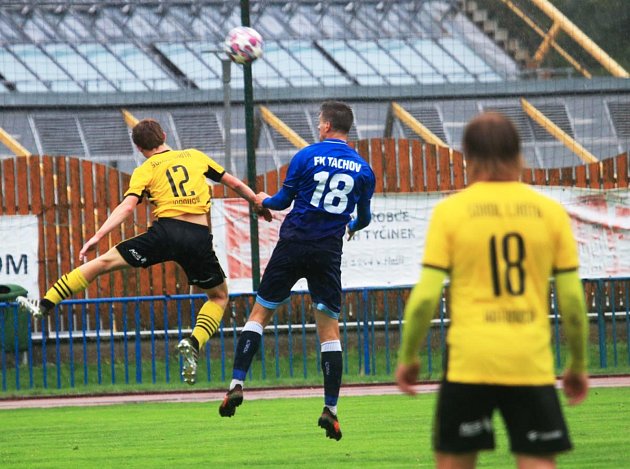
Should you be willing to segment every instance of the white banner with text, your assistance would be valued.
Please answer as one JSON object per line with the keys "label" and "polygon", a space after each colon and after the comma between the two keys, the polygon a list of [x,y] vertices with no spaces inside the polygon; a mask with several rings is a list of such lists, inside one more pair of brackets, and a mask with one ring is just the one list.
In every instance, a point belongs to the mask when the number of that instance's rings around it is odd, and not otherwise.
{"label": "white banner with text", "polygon": [[0,284],[16,284],[26,289],[31,297],[37,298],[39,294],[38,281],[38,246],[39,242],[38,227],[38,218],[34,215],[13,215],[9,216],[3,215],[0,219]]}
{"label": "white banner with text", "polygon": [[[405,286],[414,284],[418,280],[426,230],[433,206],[448,193],[403,194],[375,195],[372,201],[372,220],[369,226],[356,234],[351,241],[345,241],[342,262],[342,281],[344,288],[369,287]],[[607,191],[587,189],[536,186],[535,189],[559,201],[565,208],[571,217],[580,255],[580,275],[584,278],[623,277],[630,276],[630,196],[628,191]],[[247,203],[241,199],[220,199],[213,202],[212,215],[212,227],[216,252],[228,278],[231,293],[252,291],[249,219]],[[281,222],[286,212],[274,212],[275,219],[271,224],[259,219],[260,263],[263,272],[276,243]],[[306,281],[300,281],[293,289],[306,290]]]}

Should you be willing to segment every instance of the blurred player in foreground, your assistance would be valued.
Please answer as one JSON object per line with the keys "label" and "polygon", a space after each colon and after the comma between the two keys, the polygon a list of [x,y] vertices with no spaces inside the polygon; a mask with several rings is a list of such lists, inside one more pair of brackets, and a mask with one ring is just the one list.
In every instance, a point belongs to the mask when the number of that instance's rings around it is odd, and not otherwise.
{"label": "blurred player in foreground", "polygon": [[[173,150],[165,143],[166,135],[157,121],[145,118],[132,129],[132,140],[147,161],[134,170],[123,201],[117,206],[97,232],[84,245],[79,254],[81,260],[87,260],[87,253],[95,248],[104,237],[127,219],[145,196],[155,207],[153,211],[156,220],[146,232],[118,244],[103,254],[64,275],[48,290],[43,299],[37,300],[18,297],[17,302],[35,317],[47,315],[58,304],[72,295],[84,291],[95,278],[102,274],[131,267],[146,267],[168,261],[175,261],[183,268],[190,284],[201,288],[209,297],[198,313],[191,337],[180,341],[178,349],[184,360],[182,375],[187,383],[194,384],[196,377],[197,359],[199,351],[218,328],[228,301],[228,292],[224,273],[213,250],[212,237],[208,227],[208,216],[211,196],[206,178],[219,182],[232,189],[252,204],[256,204],[256,195],[247,185],[225,171],[219,164],[197,149]],[[256,212],[270,222],[271,213],[257,205]]]}
{"label": "blurred player in foreground", "polygon": [[396,377],[400,390],[412,395],[420,367],[418,353],[440,299],[444,281],[450,276],[450,325],[448,333],[445,373],[439,392],[434,427],[433,444],[438,468],[474,468],[479,450],[494,449],[493,411],[499,409],[508,430],[511,448],[519,468],[554,468],[556,454],[572,448],[555,387],[549,315],[550,277],[554,276],[558,302],[569,347],[570,356],[563,379],[564,391],[571,405],[582,403],[587,394],[586,353],[587,314],[582,285],[578,273],[578,255],[568,216],[562,206],[519,181],[522,168],[520,140],[514,125],[500,113],[485,113],[473,118],[464,131],[463,146],[470,186],[436,205],[428,230],[420,280],[413,289],[405,308],[405,321]]}
{"label": "blurred player in foreground", "polygon": [[[375,185],[374,173],[366,161],[346,143],[353,121],[352,109],[344,103],[329,101],[322,104],[318,126],[320,141],[300,150],[291,161],[281,190],[273,198],[264,193],[257,194],[262,206],[273,210],[282,210],[294,204],[281,226],[279,240],[264,273],[256,298],[256,302],[239,338],[234,361],[232,379],[229,390],[219,408],[220,416],[231,417],[243,399],[243,384],[252,359],[259,347],[265,325],[269,322],[278,306],[290,300],[290,290],[300,278],[306,278],[311,296],[316,309],[316,322],[321,348],[321,366],[324,377],[325,406],[317,424],[326,430],[327,437],[337,440],[342,436],[337,417],[337,406],[342,374],[342,352],[338,322],[341,305],[341,261],[344,232],[348,231],[349,236],[368,225],[371,217],[370,204]],[[356,206],[357,218],[350,220]]]}

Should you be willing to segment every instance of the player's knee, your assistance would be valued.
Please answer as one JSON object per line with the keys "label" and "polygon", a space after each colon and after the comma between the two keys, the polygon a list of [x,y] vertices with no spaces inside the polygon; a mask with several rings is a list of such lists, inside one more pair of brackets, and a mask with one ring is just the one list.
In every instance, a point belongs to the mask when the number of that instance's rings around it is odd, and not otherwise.
{"label": "player's knee", "polygon": [[111,271],[118,270],[122,268],[129,267],[129,265],[122,257],[118,251],[114,248],[109,250],[109,251],[102,255],[89,262],[86,266],[91,263],[92,263],[98,274],[106,273]]}
{"label": "player's knee", "polygon": [[229,296],[226,284],[224,283],[216,287],[209,289],[205,290],[206,295],[207,295],[209,300],[213,302],[218,304],[224,308],[228,305],[229,300]]}

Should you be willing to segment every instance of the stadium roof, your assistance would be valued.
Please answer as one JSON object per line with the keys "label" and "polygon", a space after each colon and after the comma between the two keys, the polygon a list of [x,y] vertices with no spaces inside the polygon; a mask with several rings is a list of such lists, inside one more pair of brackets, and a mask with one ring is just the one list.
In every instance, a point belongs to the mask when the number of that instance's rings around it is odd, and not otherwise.
{"label": "stadium roof", "polygon": [[[458,149],[465,121],[483,109],[499,109],[513,118],[523,136],[525,159],[532,168],[580,165],[579,158],[524,112],[518,98],[526,95],[555,125],[598,157],[604,158],[626,151],[630,146],[630,86],[619,80],[519,80],[519,66],[458,9],[456,0],[375,1],[304,0],[294,1],[251,1],[251,23],[265,37],[265,55],[252,66],[257,105],[263,104],[308,144],[316,139],[318,102],[333,97],[351,102],[357,119],[351,137],[420,137],[408,124],[392,115],[392,102],[396,102],[446,144]],[[32,153],[73,155],[103,161],[130,172],[138,160],[119,108],[128,108],[137,118],[154,117],[162,122],[174,147],[195,146],[213,155],[220,163],[227,164],[226,145],[233,151],[229,170],[240,176],[246,175],[241,67],[232,66],[232,116],[228,122],[223,104],[223,56],[219,46],[228,29],[241,24],[239,2],[211,0],[65,1],[1,1],[0,7],[0,126]],[[287,162],[297,148],[259,115],[257,106],[257,171],[271,170]],[[0,143],[0,158],[13,154]]]}
{"label": "stadium roof", "polygon": [[[108,1],[4,2],[0,6],[0,71],[3,76],[0,92],[119,92],[151,90],[210,89],[222,87],[221,44],[228,30],[241,24],[239,2],[203,0],[195,1]],[[254,84],[260,88],[279,88],[309,86],[429,84],[499,81],[513,76],[517,71],[514,62],[482,34],[476,31],[458,11],[451,8],[453,2],[399,1],[270,1],[251,1],[251,23],[265,38],[265,55],[255,63]],[[241,69],[234,69],[233,87],[242,87]]]}

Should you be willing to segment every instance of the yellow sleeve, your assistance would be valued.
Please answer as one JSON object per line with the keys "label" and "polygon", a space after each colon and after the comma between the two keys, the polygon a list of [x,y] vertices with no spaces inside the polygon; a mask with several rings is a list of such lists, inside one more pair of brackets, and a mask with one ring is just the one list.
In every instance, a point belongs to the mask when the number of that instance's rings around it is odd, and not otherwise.
{"label": "yellow sleeve", "polygon": [[567,368],[576,373],[585,372],[587,364],[586,352],[588,321],[586,304],[582,284],[577,271],[573,271],[556,274],[555,280],[559,309],[562,320],[562,326],[567,337],[570,354],[570,356]]}
{"label": "yellow sleeve", "polygon": [[398,363],[407,365],[417,362],[419,348],[429,329],[431,320],[439,303],[443,286],[447,273],[443,270],[425,266],[422,271],[420,280],[412,290],[405,306],[404,315],[404,321],[401,345],[399,350]]}
{"label": "yellow sleeve", "polygon": [[554,219],[557,224],[557,234],[554,252],[553,268],[556,273],[567,271],[572,271],[577,270],[579,263],[579,259],[577,245],[571,226],[570,217],[564,208],[558,204],[558,212]]}
{"label": "yellow sleeve", "polygon": [[133,195],[138,197],[138,199],[142,199],[146,189],[150,182],[152,175],[149,165],[143,164],[133,171],[130,181],[129,187],[123,196]]}
{"label": "yellow sleeve", "polygon": [[211,180],[215,182],[220,182],[223,175],[226,171],[223,167],[209,156],[202,152],[198,150],[194,150],[198,156],[204,159],[207,164],[207,169],[204,175]]}
{"label": "yellow sleeve", "polygon": [[423,260],[422,262],[423,266],[428,266],[448,271],[451,266],[449,243],[449,232],[447,224],[449,219],[448,211],[445,207],[445,200],[436,205],[432,214],[426,236]]}

